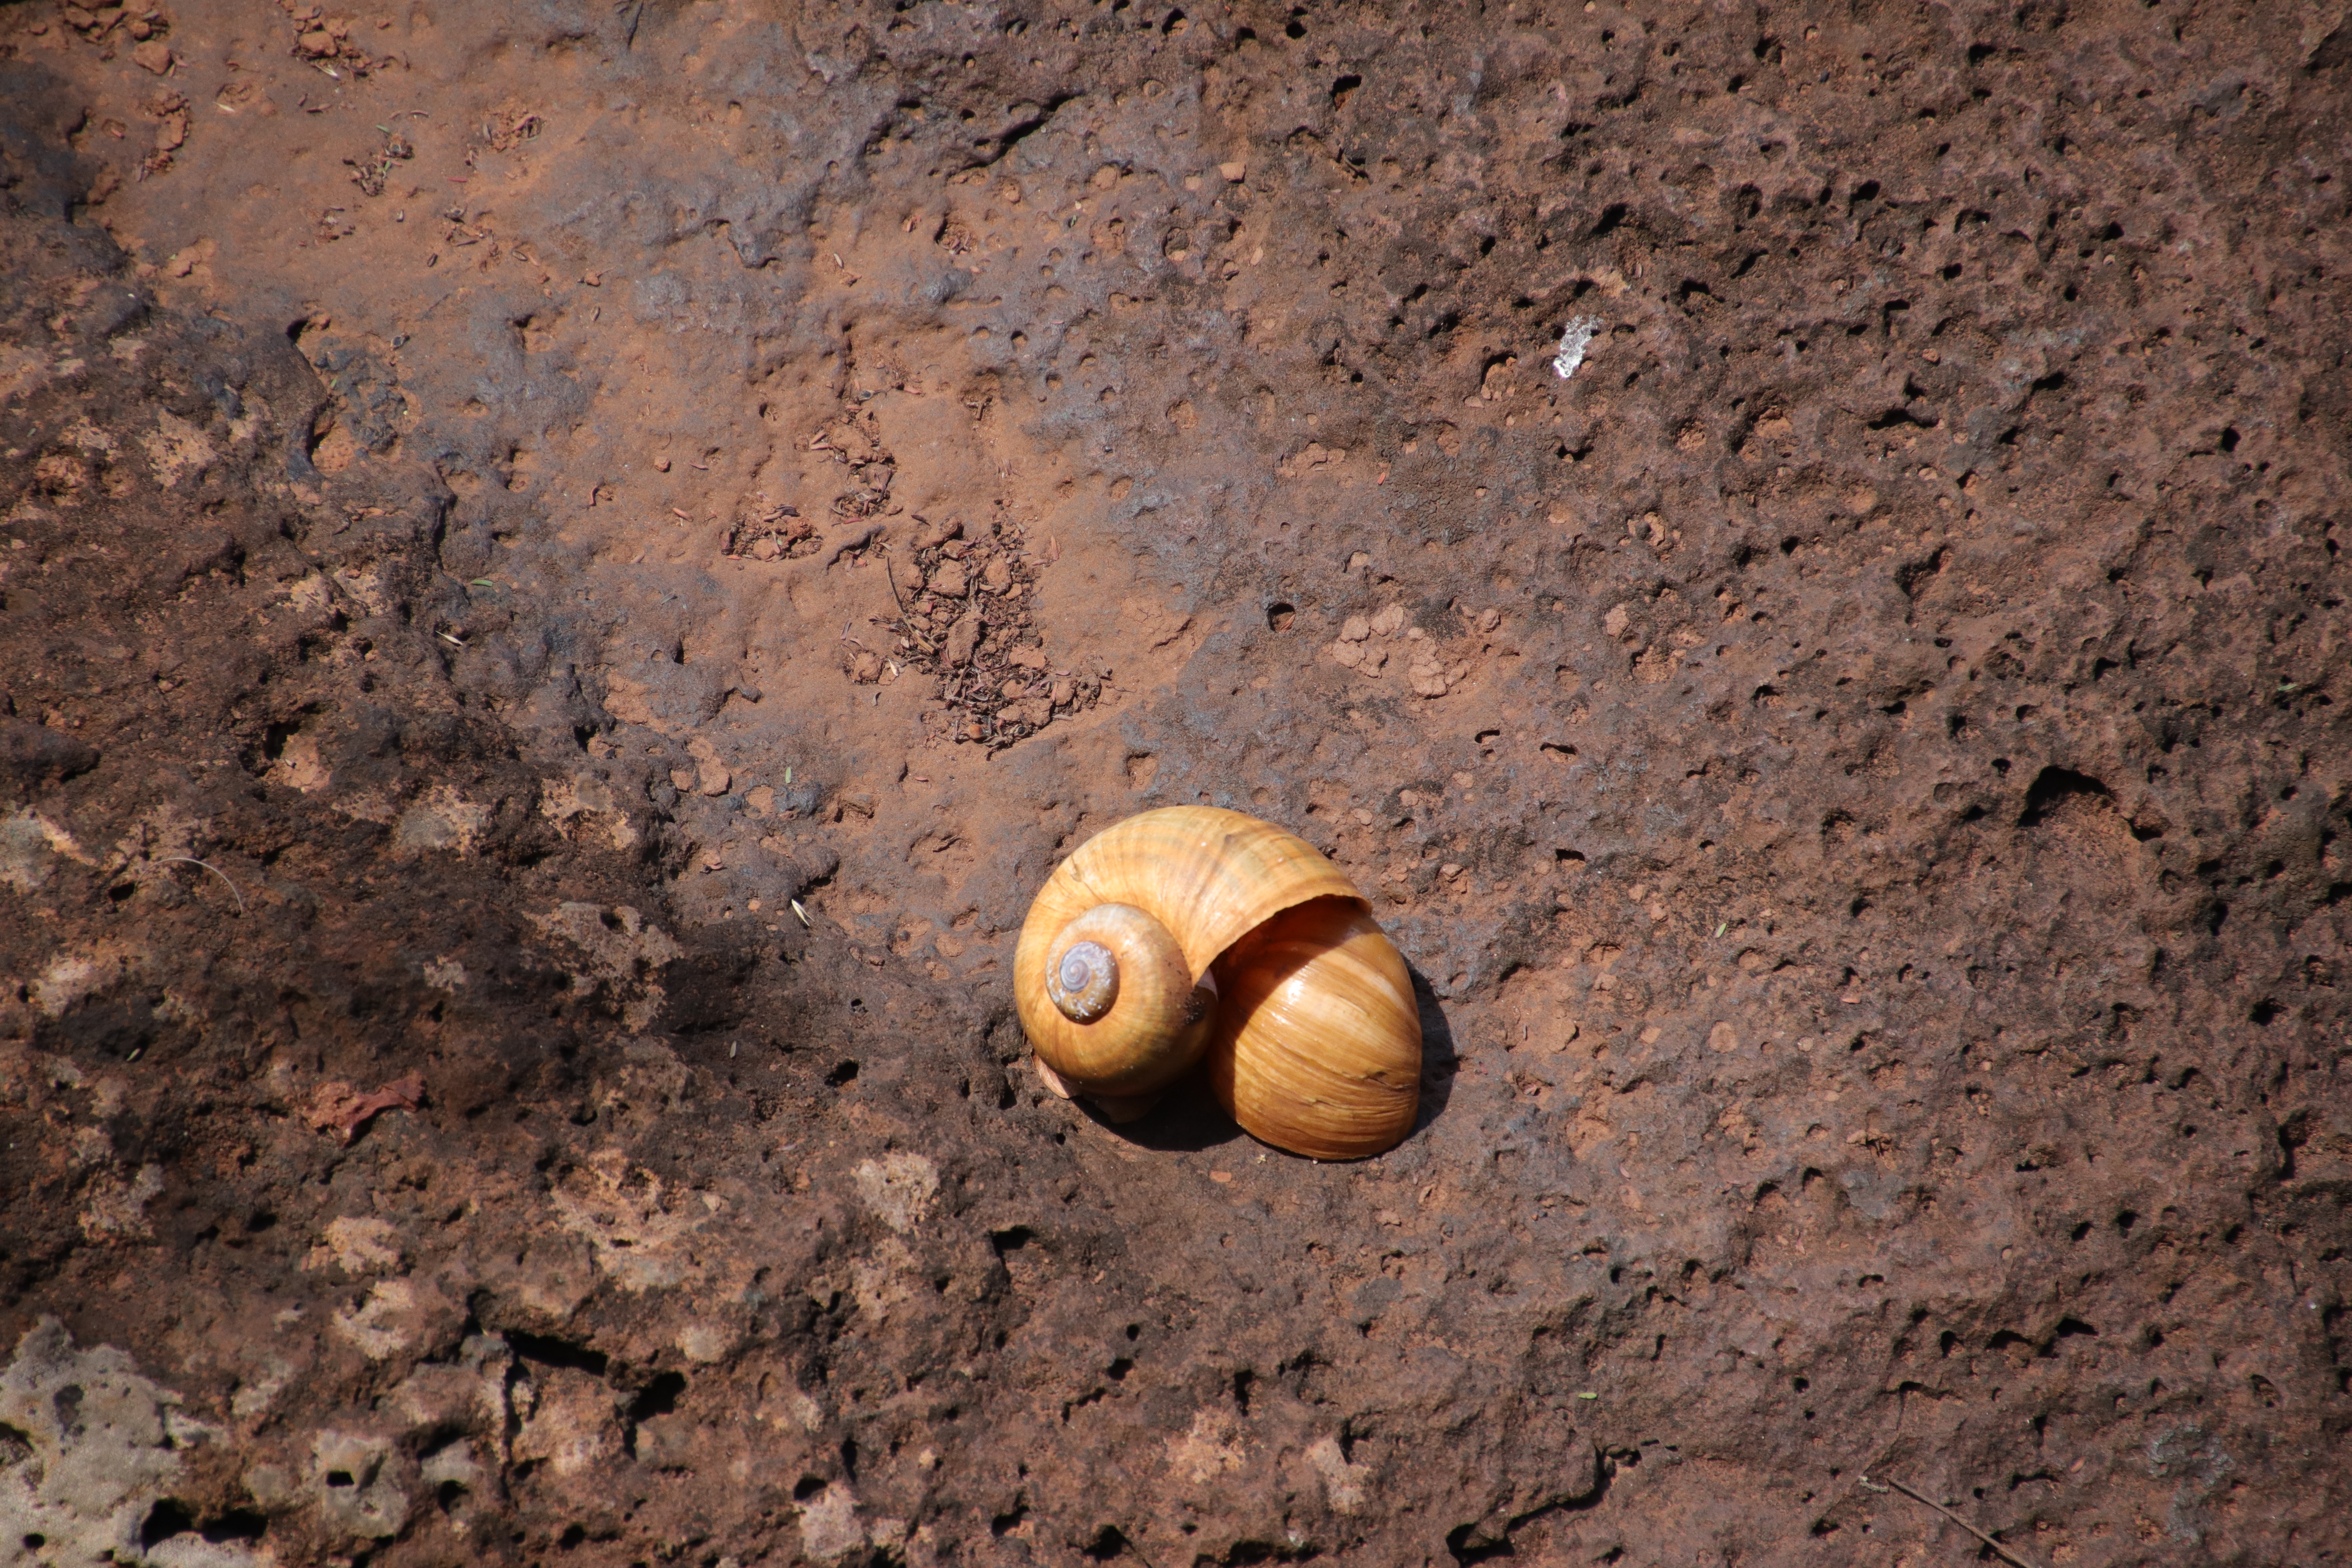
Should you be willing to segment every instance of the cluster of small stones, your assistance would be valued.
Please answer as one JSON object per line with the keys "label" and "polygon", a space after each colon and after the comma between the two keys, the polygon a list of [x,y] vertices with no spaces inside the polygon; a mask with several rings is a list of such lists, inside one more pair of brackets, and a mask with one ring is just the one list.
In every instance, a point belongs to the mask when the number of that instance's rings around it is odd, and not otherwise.
{"label": "cluster of small stones", "polygon": [[169,67],[170,56],[161,39],[170,31],[170,18],[159,8],[142,6],[135,9],[121,5],[86,6],[68,1],[58,7],[65,24],[87,40],[110,49],[120,47],[120,40],[126,37],[137,46],[155,45],[152,49],[132,48],[135,62],[160,74]]}
{"label": "cluster of small stones", "polygon": [[[1436,639],[1420,626],[1406,625],[1406,612],[1402,605],[1391,605],[1370,616],[1351,616],[1346,618],[1337,637],[1325,650],[1335,662],[1368,679],[1381,679],[1395,652],[1402,652],[1405,664],[1404,676],[1412,692],[1423,698],[1443,697],[1471,668],[1465,661],[1449,665]],[[1481,633],[1493,632],[1499,621],[1499,615],[1490,607],[1471,623]]]}

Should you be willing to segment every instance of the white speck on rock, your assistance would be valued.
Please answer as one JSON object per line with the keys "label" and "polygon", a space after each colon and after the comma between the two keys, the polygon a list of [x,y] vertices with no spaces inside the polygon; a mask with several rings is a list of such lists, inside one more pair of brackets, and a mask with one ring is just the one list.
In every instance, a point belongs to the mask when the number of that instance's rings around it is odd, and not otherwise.
{"label": "white speck on rock", "polygon": [[1570,379],[1584,362],[1589,344],[1602,331],[1603,323],[1596,318],[1580,318],[1570,321],[1565,326],[1552,366],[1559,379]]}

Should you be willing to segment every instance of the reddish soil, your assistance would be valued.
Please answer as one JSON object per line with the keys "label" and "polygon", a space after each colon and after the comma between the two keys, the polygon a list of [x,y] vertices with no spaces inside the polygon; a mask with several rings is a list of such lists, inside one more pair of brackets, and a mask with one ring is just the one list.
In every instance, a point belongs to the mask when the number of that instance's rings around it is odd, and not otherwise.
{"label": "reddish soil", "polygon": [[[0,1563],[1945,1563],[1992,1558],[1900,1481],[2038,1565],[2342,1563],[2352,1557],[2352,839],[2346,691],[2352,25],[2340,0],[1405,7],[1032,4],[173,4],[0,8]],[[1195,800],[1252,811],[1306,834],[1354,876],[1416,973],[1428,1045],[1421,1126],[1387,1155],[1320,1166],[1252,1143],[1196,1086],[1120,1130],[1045,1090],[1012,1016],[1013,933],[1055,858],[1135,809]],[[1596,333],[1568,379],[1551,356],[1580,321]]]}

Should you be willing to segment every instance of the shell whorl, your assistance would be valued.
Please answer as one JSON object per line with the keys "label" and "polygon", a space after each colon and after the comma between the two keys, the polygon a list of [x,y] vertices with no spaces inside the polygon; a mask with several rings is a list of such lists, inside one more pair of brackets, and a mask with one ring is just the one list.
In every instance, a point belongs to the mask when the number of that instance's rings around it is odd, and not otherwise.
{"label": "shell whorl", "polygon": [[1034,960],[1037,987],[1021,994],[1022,1023],[1042,1057],[1072,1090],[1119,1100],[1156,1090],[1189,1068],[1205,1046],[1205,1006],[1174,937],[1146,910],[1126,902],[1105,902],[1082,910],[1026,955],[1030,935],[1025,926],[1015,973],[1027,976]]}
{"label": "shell whorl", "polygon": [[1359,1158],[1391,1146],[1412,1130],[1417,1103],[1421,1037],[1409,973],[1351,883],[1325,857],[1291,833],[1239,813],[1196,805],[1144,812],[1087,840],[1053,872],[1031,906],[1016,948],[1014,983],[1021,1020],[1051,1084],[1091,1097],[1122,1120],[1207,1054],[1212,1086],[1248,1132],[1279,1147],[1322,1159]]}
{"label": "shell whorl", "polygon": [[[1054,870],[1030,908],[1015,951],[1014,985],[1022,1023],[1039,1056],[1071,1089],[1098,1097],[1130,1097],[1160,1088],[1189,1069],[1206,1047],[1208,998],[1194,995],[1216,958],[1245,933],[1286,908],[1318,898],[1357,896],[1344,876],[1313,847],[1281,828],[1235,812],[1193,805],[1150,811],[1123,821],[1089,839]],[[1071,949],[1089,941],[1107,950],[1117,976],[1102,1012],[1083,1019],[1055,997]]]}
{"label": "shell whorl", "polygon": [[1046,964],[1046,988],[1048,996],[1063,1015],[1076,1023],[1092,1023],[1109,1011],[1118,995],[1118,973],[1115,954],[1099,942],[1079,940],[1066,948],[1058,961]]}

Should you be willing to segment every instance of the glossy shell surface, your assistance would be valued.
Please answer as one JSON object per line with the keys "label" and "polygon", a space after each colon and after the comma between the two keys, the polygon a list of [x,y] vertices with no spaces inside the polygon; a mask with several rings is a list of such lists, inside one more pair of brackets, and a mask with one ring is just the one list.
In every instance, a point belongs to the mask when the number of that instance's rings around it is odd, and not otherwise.
{"label": "glossy shell surface", "polygon": [[[1022,1024],[1041,1059],[1067,1088],[1098,1098],[1140,1095],[1173,1080],[1207,1052],[1212,1086],[1245,1130],[1271,1144],[1321,1159],[1354,1159],[1391,1146],[1411,1131],[1417,1104],[1421,1037],[1409,972],[1343,873],[1296,834],[1237,812],[1188,805],[1147,812],[1096,835],[1054,870],[1029,910],[1016,950],[1014,984]],[[1048,971],[1080,940],[1104,942],[1118,955],[1119,991],[1105,1016],[1086,1023],[1070,1018],[1049,999]],[[1173,1005],[1180,983],[1206,981],[1221,994],[1193,994],[1183,1007]],[[1093,913],[1115,905],[1143,918]]]}
{"label": "glossy shell surface", "polygon": [[[1021,1019],[1033,1045],[1067,1089],[1101,1099],[1152,1093],[1196,1063],[1206,1043],[1208,997],[1196,994],[1195,978],[1173,937],[1148,910],[1126,902],[1108,902],[1084,909],[1045,939],[1035,964],[1037,993],[1022,993]],[[1115,984],[1072,996],[1054,983],[1074,956],[1091,949],[1108,958],[1115,972]],[[1107,1006],[1098,1012],[1087,1005],[1107,993]],[[1017,952],[1016,973],[1026,973]]]}
{"label": "glossy shell surface", "polygon": [[1353,1160],[1391,1148],[1412,1131],[1417,1113],[1423,1044],[1416,1000],[1406,963],[1367,910],[1356,900],[1321,900],[1284,911],[1242,939],[1215,966],[1223,995],[1206,1054],[1212,1089],[1246,1132],[1289,1152],[1324,1160]]}
{"label": "glossy shell surface", "polygon": [[1178,806],[1146,812],[1115,825],[1087,841],[1053,872],[1031,906],[1016,951],[1014,981],[1025,994],[1033,979],[1042,984],[1045,943],[1077,915],[1097,903],[1129,904],[1145,910],[1171,932],[1196,979],[1234,941],[1281,910],[1318,897],[1358,898],[1357,891],[1337,867],[1304,840],[1280,827],[1234,811],[1204,806]]}

